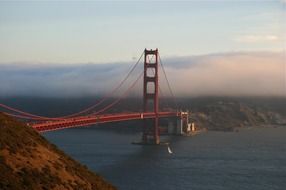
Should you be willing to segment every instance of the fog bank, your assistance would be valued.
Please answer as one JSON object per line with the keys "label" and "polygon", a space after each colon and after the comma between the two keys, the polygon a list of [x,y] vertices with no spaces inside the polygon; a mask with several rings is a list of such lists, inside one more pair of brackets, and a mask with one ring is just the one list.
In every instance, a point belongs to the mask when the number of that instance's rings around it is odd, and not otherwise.
{"label": "fog bank", "polygon": [[[176,96],[281,96],[285,96],[286,92],[285,82],[286,78],[285,53],[273,52],[238,52],[236,53],[225,53],[196,56],[174,57],[166,58],[161,55],[169,81]],[[31,63],[0,63],[0,96],[4,97],[11,96],[33,96],[56,97],[66,97],[86,96],[101,95],[109,91],[117,85],[122,80],[129,70],[133,63],[117,63],[101,64],[83,63],[64,65],[65,64]],[[136,76],[140,73],[143,63],[135,70]],[[141,94],[141,83],[137,85],[138,94]],[[162,77],[162,72],[160,72],[163,89],[166,84]],[[133,79],[136,79],[134,74]]]}

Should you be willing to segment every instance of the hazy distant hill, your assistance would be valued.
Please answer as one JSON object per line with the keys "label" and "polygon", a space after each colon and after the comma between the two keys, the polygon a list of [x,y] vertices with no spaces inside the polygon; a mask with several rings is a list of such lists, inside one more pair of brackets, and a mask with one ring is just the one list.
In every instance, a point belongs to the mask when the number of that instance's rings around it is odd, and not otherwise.
{"label": "hazy distant hill", "polygon": [[241,100],[225,99],[216,99],[205,101],[197,102],[192,105],[192,112],[191,117],[198,125],[200,127],[206,128],[210,130],[232,130],[237,127],[253,126],[268,125],[278,125],[286,123],[285,111],[286,107],[283,108],[284,104],[286,103],[285,100],[280,100],[277,102],[262,100],[251,101],[248,99]]}
{"label": "hazy distant hill", "polygon": [[53,189],[81,189],[95,189],[110,190],[115,189],[112,185],[108,183],[100,176],[91,172],[84,166],[74,160],[61,151],[55,146],[51,144],[35,131],[23,124],[1,113],[0,114],[0,190],[21,190],[44,189],[48,190]]}

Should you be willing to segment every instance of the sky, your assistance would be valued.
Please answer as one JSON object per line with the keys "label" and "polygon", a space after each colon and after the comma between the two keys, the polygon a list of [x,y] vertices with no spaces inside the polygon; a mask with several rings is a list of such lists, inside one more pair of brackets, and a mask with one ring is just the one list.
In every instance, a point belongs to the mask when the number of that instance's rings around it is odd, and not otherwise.
{"label": "sky", "polygon": [[264,0],[250,1],[229,0],[189,1],[154,1],[146,0],[144,1],[0,1],[0,96],[30,95],[45,96],[69,96],[100,95],[106,93],[121,80],[140,56],[144,49],[159,48],[160,55],[165,64],[167,75],[177,96],[227,95],[234,96],[242,95],[251,96],[286,96],[286,0],[280,0],[268,1]]}
{"label": "sky", "polygon": [[35,62],[58,63],[77,63],[81,62],[104,63],[122,61],[131,61],[137,58],[144,48],[159,48],[161,53],[166,57],[179,56],[197,55],[221,52],[250,51],[282,51],[285,46],[285,1],[280,0],[270,1],[237,1],[233,0],[219,1],[214,0],[210,1],[77,1],[0,1],[0,62]]}

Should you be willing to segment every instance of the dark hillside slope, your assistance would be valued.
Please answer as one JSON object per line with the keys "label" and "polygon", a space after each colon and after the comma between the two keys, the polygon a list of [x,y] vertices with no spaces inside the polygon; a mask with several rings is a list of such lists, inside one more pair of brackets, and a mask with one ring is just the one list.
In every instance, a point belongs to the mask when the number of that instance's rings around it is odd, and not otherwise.
{"label": "dark hillside slope", "polygon": [[59,150],[56,146],[51,144],[34,130],[22,123],[17,121],[12,118],[0,113],[0,189],[3,190],[9,189],[18,190],[46,189],[48,190],[52,189],[56,190],[65,189],[76,189],[87,190],[91,189],[106,190],[110,190],[115,189],[112,185],[108,183],[100,176],[91,172],[84,166],[80,164],[68,156],[63,152]]}
{"label": "dark hillside slope", "polygon": [[237,127],[251,126],[274,125],[280,125],[285,124],[285,116],[280,112],[274,111],[262,105],[257,106],[249,103],[234,101],[222,100],[224,101],[217,101],[208,103],[204,103],[198,106],[192,106],[192,111],[191,116],[194,121],[201,127],[206,128],[210,130],[216,130],[231,131]]}

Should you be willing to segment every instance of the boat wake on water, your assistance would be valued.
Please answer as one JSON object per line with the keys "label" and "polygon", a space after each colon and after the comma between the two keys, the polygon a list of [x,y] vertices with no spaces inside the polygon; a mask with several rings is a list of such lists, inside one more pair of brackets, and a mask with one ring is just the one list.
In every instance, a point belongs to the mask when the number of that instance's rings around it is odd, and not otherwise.
{"label": "boat wake on water", "polygon": [[173,154],[172,149],[171,151],[170,146],[166,147],[168,148],[168,152],[169,154]]}

